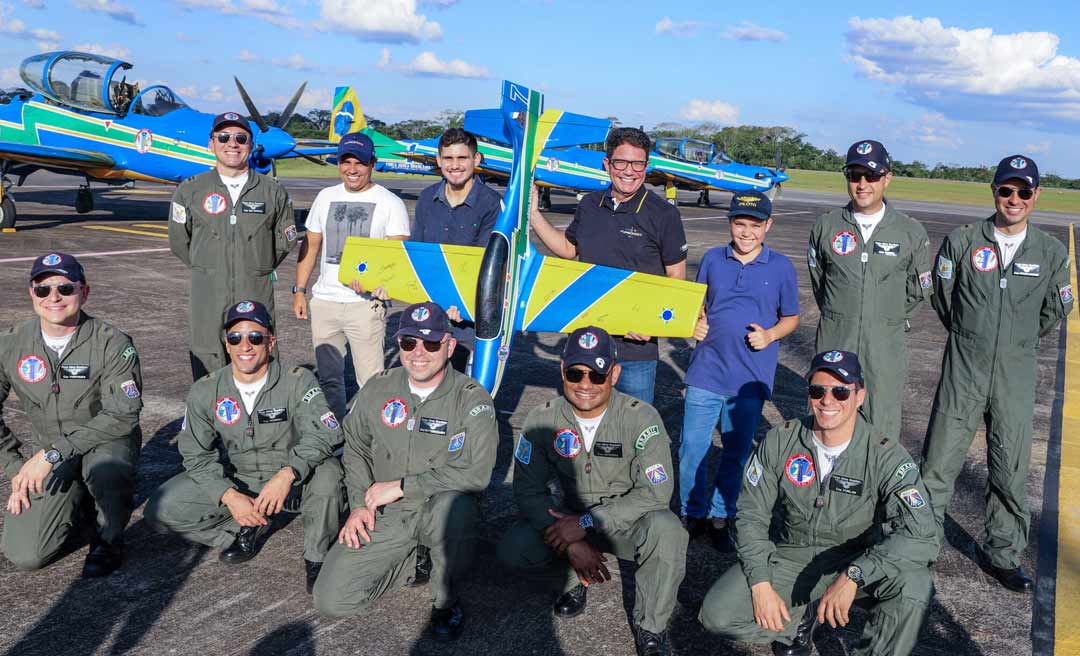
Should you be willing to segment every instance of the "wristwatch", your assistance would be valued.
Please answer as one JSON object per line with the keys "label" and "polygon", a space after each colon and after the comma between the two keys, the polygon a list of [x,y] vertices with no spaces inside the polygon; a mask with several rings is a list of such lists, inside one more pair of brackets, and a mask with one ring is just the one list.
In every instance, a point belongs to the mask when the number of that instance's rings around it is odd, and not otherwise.
{"label": "wristwatch", "polygon": [[594,519],[591,513],[584,513],[579,518],[579,525],[587,534],[591,534],[595,532],[594,523]]}
{"label": "wristwatch", "polygon": [[302,287],[294,285],[292,287],[292,293],[305,293],[308,291],[306,287]]}
{"label": "wristwatch", "polygon": [[50,464],[54,465],[58,463],[62,460],[62,455],[58,450],[54,448],[50,448],[49,450],[45,451],[44,456],[45,461]]}
{"label": "wristwatch", "polygon": [[847,568],[846,573],[847,577],[856,583],[857,588],[862,589],[864,582],[862,568],[854,563]]}

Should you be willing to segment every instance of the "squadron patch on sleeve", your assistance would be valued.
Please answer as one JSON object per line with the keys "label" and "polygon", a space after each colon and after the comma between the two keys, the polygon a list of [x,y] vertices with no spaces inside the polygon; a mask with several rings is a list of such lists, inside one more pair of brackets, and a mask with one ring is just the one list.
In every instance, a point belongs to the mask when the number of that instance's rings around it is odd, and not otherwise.
{"label": "squadron patch on sleeve", "polygon": [[929,289],[932,284],[932,276],[930,271],[919,274],[920,285],[922,289]]}
{"label": "squadron patch on sleeve", "polygon": [[129,398],[140,398],[140,392],[134,380],[127,380],[122,383],[121,387],[125,394]]}
{"label": "squadron patch on sleeve", "polygon": [[486,412],[494,417],[494,414],[492,406],[488,404],[481,404],[472,408],[468,413],[470,417],[476,417]]}
{"label": "squadron patch on sleeve", "polygon": [[525,438],[523,434],[519,434],[518,441],[515,450],[515,458],[524,465],[530,464],[531,460],[532,445],[530,441]]}
{"label": "squadron patch on sleeve", "polygon": [[898,479],[902,479],[912,470],[917,468],[917,465],[913,462],[906,462],[897,467],[893,475]]}
{"label": "squadron patch on sleeve", "polygon": [[912,509],[918,509],[925,506],[926,502],[917,488],[910,488],[899,493],[900,498]]}
{"label": "squadron patch on sleeve", "polygon": [[816,251],[812,243],[808,245],[807,254],[807,260],[809,268],[817,268]]}
{"label": "squadron patch on sleeve", "polygon": [[652,485],[659,485],[667,481],[668,479],[665,469],[662,464],[657,463],[648,467],[645,471],[647,477]]}
{"label": "squadron patch on sleeve", "polygon": [[336,417],[332,411],[329,411],[320,416],[320,422],[330,430],[335,430],[339,428],[339,423],[336,418]]}
{"label": "squadron patch on sleeve", "polygon": [[1074,296],[1071,283],[1059,288],[1059,292],[1062,303],[1070,303],[1074,301]]}
{"label": "squadron patch on sleeve", "polygon": [[654,424],[647,427],[641,432],[635,441],[634,448],[639,451],[644,449],[649,441],[660,433],[659,426]]}
{"label": "squadron patch on sleeve", "polygon": [[136,348],[132,345],[126,348],[121,354],[120,358],[126,361],[131,359],[137,355]]}
{"label": "squadron patch on sleeve", "polygon": [[320,387],[314,387],[307,390],[307,391],[302,398],[302,402],[310,404],[313,399],[317,396],[323,393]]}
{"label": "squadron patch on sleeve", "polygon": [[171,204],[171,220],[176,223],[181,224],[186,224],[187,220],[187,215],[186,208],[182,205],[173,201]]}
{"label": "squadron patch on sleeve", "polygon": [[466,435],[465,430],[454,435],[451,439],[448,445],[448,452],[455,452],[461,450],[463,447]]}
{"label": "squadron patch on sleeve", "polygon": [[939,254],[937,261],[937,272],[939,277],[943,279],[952,279],[954,265],[952,261]]}
{"label": "squadron patch on sleeve", "polygon": [[763,469],[757,454],[754,454],[749,463],[746,470],[746,479],[751,485],[756,487],[758,485],[763,474]]}
{"label": "squadron patch on sleeve", "polygon": [[292,242],[296,240],[297,235],[297,231],[295,225],[291,225],[286,228],[285,233],[286,238],[288,242]]}

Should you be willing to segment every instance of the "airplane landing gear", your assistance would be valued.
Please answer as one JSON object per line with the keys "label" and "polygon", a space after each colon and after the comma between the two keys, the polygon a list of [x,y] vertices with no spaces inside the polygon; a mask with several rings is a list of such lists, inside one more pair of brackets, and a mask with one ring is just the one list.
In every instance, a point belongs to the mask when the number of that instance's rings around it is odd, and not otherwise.
{"label": "airplane landing gear", "polygon": [[75,209],[77,213],[84,214],[93,211],[94,207],[94,200],[91,192],[89,186],[82,186],[77,190],[75,202]]}
{"label": "airplane landing gear", "polygon": [[16,220],[16,213],[15,204],[12,198],[5,194],[0,202],[0,229],[6,230],[14,228]]}
{"label": "airplane landing gear", "polygon": [[710,207],[711,205],[710,199],[708,190],[701,190],[697,202],[697,206],[702,207]]}
{"label": "airplane landing gear", "polygon": [[538,206],[539,210],[546,211],[551,209],[551,189],[546,187],[539,189]]}

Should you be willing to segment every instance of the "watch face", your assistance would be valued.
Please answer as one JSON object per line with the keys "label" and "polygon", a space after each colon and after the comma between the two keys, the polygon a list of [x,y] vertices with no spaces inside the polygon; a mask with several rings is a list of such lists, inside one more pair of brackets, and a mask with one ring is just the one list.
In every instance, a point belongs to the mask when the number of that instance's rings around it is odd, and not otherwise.
{"label": "watch face", "polygon": [[848,577],[857,582],[861,582],[863,577],[862,571],[860,567],[856,565],[851,565],[847,570]]}
{"label": "watch face", "polygon": [[46,461],[51,464],[55,464],[60,461],[61,457],[59,450],[51,449],[46,451],[44,455]]}

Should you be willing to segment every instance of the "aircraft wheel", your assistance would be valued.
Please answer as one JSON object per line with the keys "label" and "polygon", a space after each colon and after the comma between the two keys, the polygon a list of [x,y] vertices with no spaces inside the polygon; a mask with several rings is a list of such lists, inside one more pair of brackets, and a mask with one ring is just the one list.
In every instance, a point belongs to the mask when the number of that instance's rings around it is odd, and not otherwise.
{"label": "aircraft wheel", "polygon": [[84,214],[93,211],[94,207],[94,200],[90,191],[85,189],[80,189],[77,193],[75,203],[75,209],[78,214]]}
{"label": "aircraft wheel", "polygon": [[16,210],[14,200],[9,196],[5,196],[2,202],[0,202],[0,229],[5,229],[14,228],[16,221]]}

